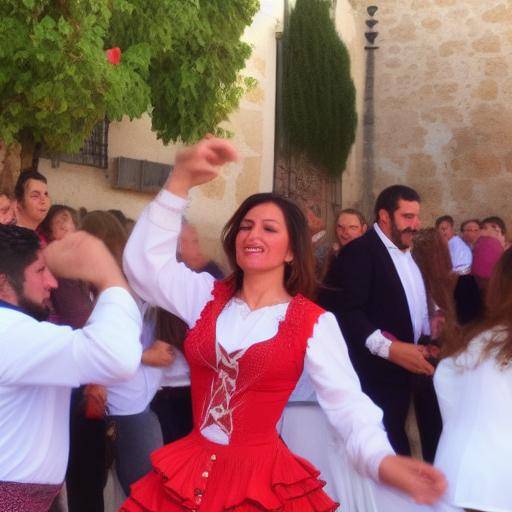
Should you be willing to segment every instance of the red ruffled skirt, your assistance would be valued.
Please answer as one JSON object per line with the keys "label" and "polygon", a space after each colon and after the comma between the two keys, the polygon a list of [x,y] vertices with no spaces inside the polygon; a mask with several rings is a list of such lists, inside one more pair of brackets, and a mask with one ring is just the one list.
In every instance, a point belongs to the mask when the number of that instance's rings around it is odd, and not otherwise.
{"label": "red ruffled skirt", "polygon": [[272,442],[253,446],[225,446],[210,442],[198,433],[194,432],[188,436],[153,452],[151,458],[154,470],[132,485],[130,496],[121,508],[119,512],[184,512],[191,511],[220,512],[260,512],[264,511],[283,512],[334,512],[339,505],[331,500],[323,490],[325,482],[318,480],[319,472],[307,461],[291,453],[277,436]]}

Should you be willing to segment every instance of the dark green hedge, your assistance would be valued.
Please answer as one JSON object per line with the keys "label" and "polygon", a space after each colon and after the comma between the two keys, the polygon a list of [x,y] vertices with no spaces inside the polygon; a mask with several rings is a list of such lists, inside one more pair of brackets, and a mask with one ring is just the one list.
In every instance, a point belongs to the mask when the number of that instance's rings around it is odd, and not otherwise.
{"label": "dark green hedge", "polygon": [[355,103],[355,88],[350,75],[350,58],[346,47],[338,35],[333,21],[330,16],[330,2],[326,0],[297,0],[295,7],[290,15],[289,22],[284,34],[283,120],[283,127],[285,142],[285,151],[289,156],[305,154],[313,164],[319,165],[332,175],[338,175],[344,170],[349,152],[354,141],[357,122]]}

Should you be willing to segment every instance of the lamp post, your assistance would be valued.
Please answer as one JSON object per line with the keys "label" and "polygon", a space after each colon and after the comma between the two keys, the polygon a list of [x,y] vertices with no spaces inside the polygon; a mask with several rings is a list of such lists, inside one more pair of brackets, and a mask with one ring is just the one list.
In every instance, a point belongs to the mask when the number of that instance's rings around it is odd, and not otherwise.
{"label": "lamp post", "polygon": [[378,20],[374,17],[379,8],[375,5],[371,5],[367,7],[368,18],[365,23],[369,30],[365,31],[366,46],[365,44],[366,56],[366,65],[364,99],[363,130],[363,178],[365,185],[363,195],[363,207],[364,211],[370,212],[374,201],[373,189],[374,175],[374,123],[375,119],[374,112],[375,51],[379,48],[375,43],[379,33],[373,29],[378,24]]}

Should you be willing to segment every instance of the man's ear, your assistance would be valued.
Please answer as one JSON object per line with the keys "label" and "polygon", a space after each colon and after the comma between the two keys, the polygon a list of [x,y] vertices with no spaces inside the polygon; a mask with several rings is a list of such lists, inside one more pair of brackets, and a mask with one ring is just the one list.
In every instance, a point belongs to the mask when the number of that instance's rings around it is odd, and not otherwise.
{"label": "man's ear", "polygon": [[379,222],[385,224],[385,225],[389,225],[390,223],[390,216],[387,210],[383,209],[380,209],[378,213]]}
{"label": "man's ear", "polygon": [[16,295],[13,290],[12,286],[7,278],[6,274],[0,273],[0,299],[8,302],[12,302],[14,297],[15,300]]}

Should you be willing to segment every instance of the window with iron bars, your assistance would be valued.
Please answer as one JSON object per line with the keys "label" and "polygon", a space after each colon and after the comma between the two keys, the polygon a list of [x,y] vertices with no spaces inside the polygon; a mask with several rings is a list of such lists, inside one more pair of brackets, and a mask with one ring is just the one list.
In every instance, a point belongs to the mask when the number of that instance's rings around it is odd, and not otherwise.
{"label": "window with iron bars", "polygon": [[65,162],[96,167],[105,169],[108,168],[108,133],[109,123],[106,117],[102,122],[98,123],[94,128],[89,138],[85,141],[83,146],[77,154],[72,154],[46,155],[43,149],[43,156],[52,159],[52,166],[57,167],[60,162]]}

